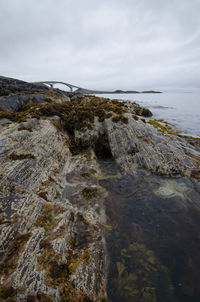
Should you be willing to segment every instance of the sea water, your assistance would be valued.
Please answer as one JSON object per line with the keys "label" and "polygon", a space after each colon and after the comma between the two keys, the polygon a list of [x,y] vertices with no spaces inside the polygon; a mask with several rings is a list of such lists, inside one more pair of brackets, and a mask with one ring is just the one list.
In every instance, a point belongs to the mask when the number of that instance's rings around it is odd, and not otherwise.
{"label": "sea water", "polygon": [[153,115],[153,119],[163,119],[169,122],[176,127],[185,135],[191,135],[196,137],[200,137],[200,93],[160,93],[156,94],[102,94],[98,96],[105,97],[115,99],[127,100],[134,101],[140,105],[148,108],[152,111]]}

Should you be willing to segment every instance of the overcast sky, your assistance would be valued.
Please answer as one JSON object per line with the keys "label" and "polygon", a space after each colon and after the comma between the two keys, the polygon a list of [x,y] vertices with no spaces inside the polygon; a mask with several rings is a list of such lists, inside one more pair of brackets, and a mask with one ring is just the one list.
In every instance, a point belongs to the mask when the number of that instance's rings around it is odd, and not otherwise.
{"label": "overcast sky", "polygon": [[67,0],[0,0],[0,75],[19,78],[28,81],[51,80],[60,80],[83,87],[94,89],[175,89],[182,88],[186,90],[200,88],[200,0]]}

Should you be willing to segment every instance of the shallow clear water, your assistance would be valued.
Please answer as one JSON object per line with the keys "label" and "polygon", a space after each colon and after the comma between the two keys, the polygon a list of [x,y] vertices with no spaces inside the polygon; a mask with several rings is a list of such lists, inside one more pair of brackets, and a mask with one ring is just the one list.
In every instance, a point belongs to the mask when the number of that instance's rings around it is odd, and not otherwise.
{"label": "shallow clear water", "polygon": [[104,172],[111,173],[113,177],[103,179],[99,182],[108,192],[105,202],[107,218],[107,223],[110,227],[106,234],[106,238],[109,257],[108,294],[109,302],[200,302],[199,284],[200,280],[200,260],[199,256],[200,242],[200,213],[198,204],[199,196],[193,183],[187,178],[170,179],[153,175],[148,175],[143,171],[138,172],[137,176],[120,174],[120,169],[112,159],[106,160],[100,159],[99,163]]}
{"label": "shallow clear water", "polygon": [[168,121],[182,131],[183,134],[188,135],[196,136],[200,137],[200,93],[163,93],[159,94],[102,94],[98,96],[102,97],[106,97],[116,99],[128,100],[137,102],[139,104],[148,108],[152,111],[154,119],[163,119]]}

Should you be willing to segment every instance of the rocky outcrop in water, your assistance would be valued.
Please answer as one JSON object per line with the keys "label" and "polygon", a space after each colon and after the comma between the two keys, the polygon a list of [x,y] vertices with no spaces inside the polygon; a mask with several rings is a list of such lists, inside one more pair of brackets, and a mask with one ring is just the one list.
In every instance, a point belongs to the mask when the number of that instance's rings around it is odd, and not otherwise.
{"label": "rocky outcrop in water", "polygon": [[90,96],[74,95],[67,96],[56,90],[33,86],[10,79],[0,78],[0,154],[1,158],[0,175],[0,203],[0,250],[1,256],[0,301],[107,301],[107,292],[110,301],[160,301],[198,301],[200,294],[198,286],[200,265],[198,255],[200,244],[199,233],[200,229],[199,140],[170,134],[166,128],[156,128],[147,121],[152,112],[131,102],[122,102]]}

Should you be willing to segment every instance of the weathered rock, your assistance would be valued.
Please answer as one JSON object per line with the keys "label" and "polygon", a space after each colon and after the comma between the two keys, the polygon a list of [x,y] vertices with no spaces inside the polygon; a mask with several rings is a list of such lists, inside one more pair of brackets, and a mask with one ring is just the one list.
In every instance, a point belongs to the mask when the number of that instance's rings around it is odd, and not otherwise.
{"label": "weathered rock", "polygon": [[[82,200],[81,191],[86,187],[91,185],[90,180],[82,179],[81,174],[82,169],[98,168],[97,164],[93,159],[94,155],[72,157],[67,146],[68,139],[67,135],[61,135],[49,120],[30,120],[22,125],[27,128],[31,128],[32,132],[26,130],[18,131],[19,125],[14,123],[1,131],[1,202],[2,208],[0,234],[1,250],[1,287],[2,291],[11,284],[16,289],[17,299],[25,299],[29,293],[35,294],[40,291],[52,297],[54,301],[60,301],[64,291],[73,297],[70,301],[77,301],[75,296],[87,297],[94,301],[98,301],[105,295],[106,277],[106,264],[105,241],[101,234],[101,227],[105,222],[102,194],[90,202]],[[19,256],[17,246],[14,256],[10,251],[12,243],[18,234],[30,234],[27,240],[20,249]],[[25,159],[17,160],[11,160],[8,155],[13,153],[23,155]],[[89,241],[81,239],[81,224],[83,230],[87,229]],[[52,270],[49,277],[48,269],[53,270],[53,262],[55,258],[59,267],[57,273],[55,268],[55,277]],[[66,266],[69,275],[62,276],[61,263]],[[26,159],[26,154],[33,154],[33,159]],[[71,172],[70,183],[65,179]],[[45,257],[46,253],[50,255],[48,261]],[[78,177],[72,176],[76,170]],[[7,260],[7,250],[11,258]],[[41,245],[45,239],[47,244]]]}
{"label": "weathered rock", "polygon": [[[58,97],[49,105],[40,93],[35,100],[39,105],[30,107],[22,122],[3,116],[0,135],[0,251],[1,257],[0,300],[5,301],[9,298],[19,301],[75,301],[106,301],[106,293],[107,279],[109,297],[114,301],[152,301],[167,302],[197,301],[200,297],[198,272],[200,268],[198,253],[200,246],[199,236],[200,228],[200,197],[199,168],[200,156],[198,140],[162,132],[142,120],[140,115],[150,115],[145,109],[129,102],[120,103],[89,96],[73,96],[71,100]],[[28,104],[32,101],[33,94],[29,94]],[[109,270],[109,280],[107,275],[109,260],[111,264]]]}
{"label": "weathered rock", "polygon": [[6,96],[12,93],[29,92],[31,91],[31,93],[43,91],[47,91],[46,92],[50,89],[44,85],[34,84],[23,81],[16,79],[5,77],[0,76],[0,96]]}
{"label": "weathered rock", "polygon": [[[189,175],[194,168],[197,167],[192,157],[193,151],[192,147],[188,146],[184,139],[177,136],[173,136],[159,132],[153,126],[144,123],[140,120],[136,121],[129,113],[127,116],[129,121],[127,125],[121,122],[117,123],[113,123],[111,119],[108,119],[101,123],[96,120],[92,129],[84,132],[80,131],[75,131],[75,139],[78,144],[94,146],[98,140],[100,145],[103,144],[104,148],[109,148],[113,156],[116,161],[126,173],[137,174],[138,169],[144,169],[160,175],[169,176],[174,176]],[[107,138],[105,141],[105,135]],[[105,143],[103,143],[103,138]]]}
{"label": "weathered rock", "polygon": [[28,103],[30,99],[29,96],[22,95],[18,95],[12,94],[11,95],[2,97],[0,97],[0,110],[2,111],[6,111],[15,112],[19,110],[22,106]]}
{"label": "weathered rock", "polygon": [[31,102],[40,104],[45,102],[49,102],[58,98],[66,99],[68,93],[62,92],[58,89],[50,89],[46,86],[41,84],[34,84],[10,78],[0,77],[0,110],[6,111],[15,112],[19,111],[22,107],[22,106]]}

